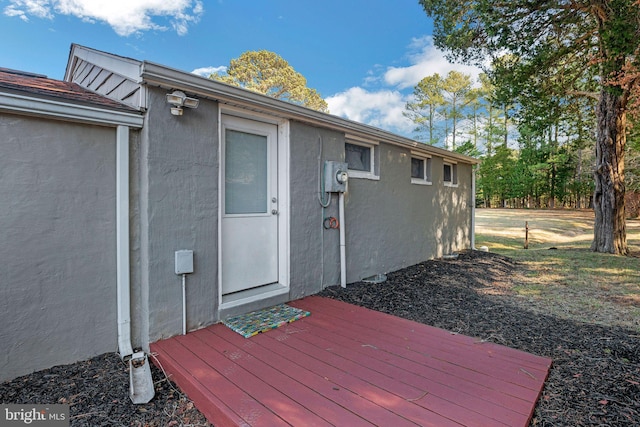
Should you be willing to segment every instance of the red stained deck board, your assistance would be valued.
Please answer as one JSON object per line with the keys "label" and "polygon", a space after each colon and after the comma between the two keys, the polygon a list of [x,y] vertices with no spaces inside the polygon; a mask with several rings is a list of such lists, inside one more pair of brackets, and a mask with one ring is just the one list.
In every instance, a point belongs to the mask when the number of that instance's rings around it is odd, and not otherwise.
{"label": "red stained deck board", "polygon": [[[498,417],[507,419],[503,423],[487,415],[466,408],[467,400],[474,398],[468,394],[463,400],[458,396],[459,402],[453,402],[442,398],[433,393],[430,388],[418,388],[410,386],[397,379],[382,374],[370,368],[366,361],[360,364],[339,356],[335,354],[335,343],[327,342],[331,347],[316,346],[305,341],[302,336],[309,337],[314,333],[309,330],[299,330],[289,327],[289,331],[280,331],[269,335],[271,339],[279,340],[285,338],[286,334],[291,334],[283,342],[293,348],[298,348],[312,358],[317,357],[317,363],[323,362],[331,366],[340,373],[329,378],[341,378],[335,381],[343,387],[352,387],[355,382],[357,387],[363,382],[369,390],[376,390],[375,395],[381,395],[379,399],[371,398],[383,406],[382,399],[389,402],[389,392],[398,406],[395,411],[408,417],[422,426],[426,420],[433,420],[433,425],[442,425],[447,422],[447,418],[461,425],[481,426],[486,425],[498,425],[507,426],[523,416],[512,412],[512,417]],[[420,413],[414,406],[420,407],[427,410]],[[361,388],[355,388],[357,392],[366,393]],[[308,369],[321,369],[311,365]]]}
{"label": "red stained deck board", "polygon": [[[365,309],[361,309],[357,314],[336,310],[333,305],[352,307],[351,305],[336,301],[310,296],[308,299],[316,298],[326,304],[328,300],[331,306],[324,306],[315,308],[321,310],[321,316],[327,316],[335,323],[335,318],[342,319],[341,325],[347,323],[351,326],[344,333],[356,333],[351,336],[365,344],[374,341],[378,343],[377,347],[423,364],[427,355],[429,358],[429,365],[447,371],[454,370],[454,375],[462,375],[469,378],[476,378],[478,382],[484,384],[488,381],[507,383],[494,385],[515,396],[522,396],[528,399],[538,394],[540,382],[545,380],[551,360],[538,357],[540,363],[536,366],[528,361],[521,363],[513,357],[508,360],[495,356],[502,349],[514,352],[510,348],[489,343],[476,343],[473,349],[466,345],[453,352],[441,350],[439,342],[410,334],[406,334],[401,322],[395,327],[396,320],[403,320],[396,317]],[[425,329],[425,325],[411,322],[409,326],[413,328]],[[301,303],[300,308],[306,309],[304,300],[291,304]],[[490,345],[492,354],[487,354],[486,350]],[[457,373],[458,366],[463,368],[462,373]],[[386,330],[380,330],[381,325],[386,325]],[[524,352],[518,352],[524,356],[530,355]],[[371,317],[366,316],[367,311]]]}
{"label": "red stained deck board", "polygon": [[[215,369],[241,389],[247,391],[253,399],[260,402],[263,406],[278,416],[289,425],[329,426],[330,424],[311,412],[267,382],[257,377],[242,367],[240,363],[242,355],[237,349],[227,354],[219,353],[191,333],[178,339],[193,352],[198,354],[210,367]],[[246,419],[255,416],[254,410],[245,411],[238,407],[240,416]],[[263,425],[269,425],[265,419]]]}
{"label": "red stained deck board", "polygon": [[307,425],[312,425],[313,417],[317,414],[332,425],[342,424],[352,426],[372,426],[369,422],[331,400],[323,399],[323,394],[330,394],[332,390],[330,384],[318,376],[314,378],[312,372],[300,369],[296,370],[290,365],[283,364],[282,359],[273,353],[232,331],[225,327],[223,328],[210,328],[192,333],[200,340],[222,354],[229,354],[241,366],[261,380],[280,390],[289,397],[305,407],[311,413],[307,420]]}
{"label": "red stained deck board", "polygon": [[[443,359],[426,356],[406,347],[410,345],[416,347],[417,343],[413,341],[396,340],[397,342],[389,343],[389,337],[382,334],[370,335],[360,330],[348,338],[356,341],[365,348],[370,346],[381,351],[396,355],[404,360],[401,366],[411,367],[412,371],[432,370],[431,375],[444,374],[444,381],[462,381],[463,384],[480,385],[496,390],[505,395],[521,398],[527,400],[536,400],[539,391],[505,380],[506,373],[497,372],[493,375],[482,372],[482,367],[478,369],[471,369],[465,365],[464,360],[453,363]],[[467,351],[462,353],[471,359],[475,356],[474,352]],[[356,326],[351,324],[348,330],[352,333]],[[487,370],[496,370],[494,365],[488,365]],[[462,384],[461,389],[466,389]],[[342,332],[336,332],[337,336]],[[475,363],[471,360],[469,364]],[[428,349],[433,352],[433,348]]]}
{"label": "red stained deck board", "polygon": [[406,425],[527,426],[551,363],[549,359],[468,337],[326,298],[310,297],[289,304],[312,312],[311,316],[274,330],[246,339],[220,324],[198,331],[152,344],[152,350],[173,379],[216,427],[230,425],[389,425],[395,427]]}
{"label": "red stained deck board", "polygon": [[[478,387],[474,393],[468,391],[474,384],[460,380],[454,388],[451,384],[451,375],[443,375],[440,383],[432,379],[433,371],[419,364],[407,365],[406,360],[368,345],[363,346],[348,339],[342,339],[331,331],[312,326],[313,319],[309,319],[303,326],[304,330],[294,330],[292,338],[287,344],[291,346],[300,346],[299,340],[316,346],[317,353],[324,349],[323,358],[326,362],[339,366],[362,379],[367,379],[371,382],[419,405],[444,414],[455,413],[454,419],[465,424],[485,425],[488,417],[492,423],[498,421],[511,426],[530,412],[530,403],[520,399],[509,397],[487,387]],[[297,325],[291,325],[289,329],[295,329]],[[314,352],[312,346],[310,352]]]}
{"label": "red stained deck board", "polygon": [[[241,416],[233,411],[230,405],[242,401],[249,405],[254,404],[256,412],[264,411],[262,405],[254,401],[244,392],[218,376],[216,371],[202,364],[199,358],[182,346],[174,339],[169,339],[151,344],[151,350],[155,355],[153,362],[167,373],[170,377],[186,395],[195,402],[199,410],[210,420],[216,420],[216,426],[230,427],[247,425]],[[214,390],[225,390],[224,394],[220,395],[216,394]]]}
{"label": "red stained deck board", "polygon": [[291,348],[286,345],[287,338],[275,337],[273,333],[255,337],[260,344],[275,351],[283,358],[306,369],[317,373],[334,384],[338,391],[343,390],[348,390],[356,395],[361,396],[371,409],[359,412],[376,425],[385,426],[421,425],[428,426],[455,426],[460,425],[432,411],[418,406],[404,398],[389,392],[369,382],[356,377],[341,369],[324,362],[324,353],[318,353],[315,357],[299,351],[292,355]]}
{"label": "red stained deck board", "polygon": [[[289,305],[302,307],[306,304],[311,304],[315,309],[322,308],[324,313],[338,313],[338,316],[353,314],[358,314],[350,318],[365,324],[371,328],[382,332],[386,331],[397,335],[399,330],[405,331],[413,336],[423,336],[436,341],[449,344],[456,348],[467,346],[472,347],[475,352],[479,351],[478,344],[482,344],[484,353],[507,360],[515,358],[522,363],[537,366],[548,363],[549,359],[515,349],[488,342],[483,342],[477,338],[458,334],[442,329],[434,327],[416,327],[419,323],[343,302],[334,299],[315,297],[310,297],[293,302]],[[380,322],[373,324],[367,321],[366,312],[372,312],[376,318],[387,321]]]}
{"label": "red stained deck board", "polygon": [[[439,343],[437,349],[445,353],[458,353],[465,350],[471,350],[477,358],[484,356],[494,359],[499,359],[507,363],[516,362],[518,366],[523,366],[544,372],[550,363],[549,359],[489,342],[484,342],[480,339],[452,333],[445,330],[433,327],[423,328],[421,324],[408,320],[327,298],[310,297],[292,303],[292,305],[301,304],[300,309],[306,304],[312,304],[316,308],[322,308],[321,313],[356,323],[389,336],[396,336],[406,340],[412,340],[418,337],[417,342]],[[367,316],[362,315],[363,311],[369,312],[381,321],[374,323],[370,322]],[[357,307],[357,312],[353,310]]]}

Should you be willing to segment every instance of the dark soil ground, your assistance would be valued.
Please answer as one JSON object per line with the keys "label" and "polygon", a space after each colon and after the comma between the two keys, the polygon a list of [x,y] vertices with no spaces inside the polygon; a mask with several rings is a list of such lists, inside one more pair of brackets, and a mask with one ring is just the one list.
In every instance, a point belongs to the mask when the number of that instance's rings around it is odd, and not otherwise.
{"label": "dark soil ground", "polygon": [[[532,420],[532,426],[640,426],[640,337],[636,332],[616,327],[603,327],[535,313],[528,309],[526,301],[512,294],[510,290],[522,267],[499,255],[475,251],[462,253],[456,261],[432,260],[389,274],[386,282],[379,284],[356,283],[343,290],[338,287],[326,289],[321,295],[338,299],[416,321],[552,358],[553,366]],[[128,372],[116,354],[107,354],[87,361],[38,372],[0,385],[0,403],[68,403],[71,407],[72,426],[207,426],[206,420],[160,371],[154,367],[152,371],[156,386],[156,398],[147,405],[133,405],[128,396]]]}
{"label": "dark soil ground", "polygon": [[181,426],[209,426],[205,418],[185,396],[181,394],[173,383],[166,379],[165,375],[152,364],[152,375],[155,385],[155,397],[150,403],[142,405],[134,405],[129,398],[129,384],[128,363],[124,363],[116,353],[109,353],[79,363],[59,366],[18,378],[0,385],[0,402],[5,403],[32,404],[70,404],[71,426],[93,427],[132,426],[138,427]]}

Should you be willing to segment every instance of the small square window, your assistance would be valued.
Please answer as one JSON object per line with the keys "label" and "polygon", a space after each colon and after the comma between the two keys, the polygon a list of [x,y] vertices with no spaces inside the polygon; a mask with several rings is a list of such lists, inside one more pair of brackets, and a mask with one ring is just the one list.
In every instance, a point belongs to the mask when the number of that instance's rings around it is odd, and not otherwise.
{"label": "small square window", "polygon": [[372,148],[360,145],[345,143],[345,158],[350,170],[362,171],[371,172],[371,156]]}
{"label": "small square window", "polygon": [[350,177],[357,178],[363,178],[367,179],[378,180],[377,167],[376,163],[378,162],[377,153],[377,146],[373,143],[357,142],[351,141],[345,143],[345,160],[348,164],[349,173]]}
{"label": "small square window", "polygon": [[417,156],[411,156],[411,182],[414,184],[431,184],[431,158],[427,157]]}
{"label": "small square window", "polygon": [[444,162],[443,165],[443,181],[445,185],[451,186],[455,186],[458,184],[457,177],[457,164]]}

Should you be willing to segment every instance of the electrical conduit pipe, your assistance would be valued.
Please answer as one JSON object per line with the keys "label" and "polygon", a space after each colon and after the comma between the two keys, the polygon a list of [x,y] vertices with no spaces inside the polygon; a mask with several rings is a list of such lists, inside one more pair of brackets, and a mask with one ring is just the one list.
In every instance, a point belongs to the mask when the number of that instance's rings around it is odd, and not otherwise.
{"label": "electrical conduit pipe", "polygon": [[345,229],[344,206],[344,192],[339,192],[339,229],[340,237],[339,235],[340,253],[340,267],[341,265],[340,279],[341,287],[346,289],[346,244]]}

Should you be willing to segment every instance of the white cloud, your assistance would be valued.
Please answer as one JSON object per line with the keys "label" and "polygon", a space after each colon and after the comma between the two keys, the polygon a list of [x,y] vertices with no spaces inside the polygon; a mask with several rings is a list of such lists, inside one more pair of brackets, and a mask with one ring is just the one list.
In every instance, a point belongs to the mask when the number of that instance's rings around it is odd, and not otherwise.
{"label": "white cloud", "polygon": [[5,15],[12,17],[16,16],[20,17],[23,21],[28,22],[28,15],[32,15],[39,18],[52,19],[53,17],[50,10],[49,1],[43,0],[23,0],[21,1],[12,1],[5,9]]}
{"label": "white cloud", "polygon": [[413,52],[409,53],[409,61],[411,65],[404,67],[388,67],[384,75],[384,79],[387,84],[398,87],[399,89],[412,88],[424,77],[437,73],[444,77],[450,71],[454,70],[471,75],[473,80],[476,80],[481,71],[478,67],[460,64],[452,64],[445,58],[444,53],[434,46],[432,36],[424,36],[422,37],[413,39],[410,48]]}
{"label": "white cloud", "polygon": [[383,90],[371,92],[359,87],[354,87],[345,91],[329,97],[326,100],[328,104],[329,110],[332,114],[348,118],[348,119],[378,127],[384,129],[402,134],[410,133],[413,126],[410,120],[409,120],[402,115],[406,101],[404,96],[400,92],[391,90]]}
{"label": "white cloud", "polygon": [[407,55],[408,65],[404,66],[384,67],[377,64],[363,78],[362,87],[354,87],[326,98],[331,113],[359,122],[374,126],[403,135],[411,137],[415,125],[402,114],[404,110],[406,102],[411,99],[413,87],[424,77],[437,73],[443,76],[453,69],[471,75],[474,80],[480,73],[480,69],[476,67],[448,63],[443,52],[434,47],[432,36],[424,36],[419,38],[414,38],[409,46]]}
{"label": "white cloud", "polygon": [[111,26],[118,35],[127,36],[141,31],[152,30],[165,30],[169,28],[154,21],[156,17],[168,18],[171,26],[180,36],[187,33],[189,25],[198,22],[204,10],[202,0],[102,0],[98,1],[92,0],[9,0],[9,5],[3,10],[6,16],[17,16],[26,21],[30,15],[40,18],[53,19],[54,14],[71,15],[92,23],[98,21],[105,22]]}
{"label": "white cloud", "polygon": [[211,74],[216,73],[221,73],[226,72],[227,68],[226,66],[220,66],[216,67],[212,66],[207,66],[209,67],[204,67],[198,68],[193,70],[192,73],[203,77],[209,77]]}

